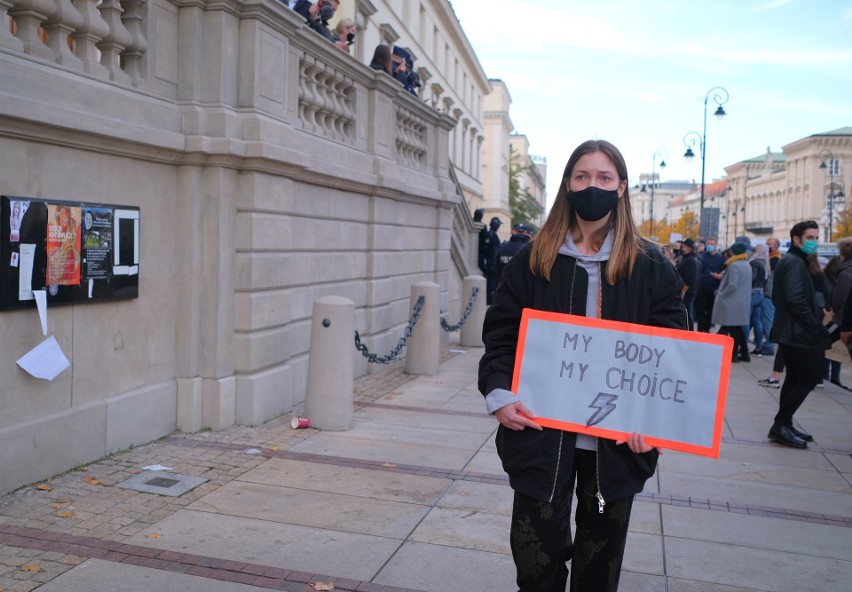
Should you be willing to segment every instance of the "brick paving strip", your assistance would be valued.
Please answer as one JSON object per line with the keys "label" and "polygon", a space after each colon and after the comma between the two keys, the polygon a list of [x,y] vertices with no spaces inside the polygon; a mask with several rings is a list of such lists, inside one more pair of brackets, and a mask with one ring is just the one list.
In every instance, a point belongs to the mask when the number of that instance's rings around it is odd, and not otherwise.
{"label": "brick paving strip", "polygon": [[267,589],[291,592],[316,592],[310,584],[318,582],[334,584],[334,590],[345,592],[418,592],[411,589],[379,585],[361,581],[308,573],[249,563],[165,550],[161,550],[91,537],[73,535],[34,528],[15,526],[0,526],[0,543],[14,547],[31,549],[64,554],[87,559],[91,558],[202,577],[221,581],[238,583]]}
{"label": "brick paving strip", "polygon": [[[261,449],[258,456],[314,463],[331,464],[337,466],[442,478],[461,481],[486,483],[509,486],[508,476],[468,471],[460,471],[415,465],[397,464],[335,456],[317,454],[267,450]],[[636,500],[664,505],[680,506],[774,518],[852,528],[852,517],[798,511],[778,507],[733,503],[690,497],[649,493],[636,494]],[[233,445],[198,441],[191,438],[173,438],[166,441],[170,444],[181,447],[211,447],[219,449],[233,449]],[[452,414],[469,413],[453,411]],[[435,412],[433,408],[424,411]]]}

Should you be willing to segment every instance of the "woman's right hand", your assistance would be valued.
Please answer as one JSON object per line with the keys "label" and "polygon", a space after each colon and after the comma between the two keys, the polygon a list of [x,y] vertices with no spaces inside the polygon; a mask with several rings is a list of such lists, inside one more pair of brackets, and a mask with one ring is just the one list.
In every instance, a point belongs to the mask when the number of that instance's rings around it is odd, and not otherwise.
{"label": "woman's right hand", "polygon": [[527,427],[539,430],[543,428],[530,419],[538,417],[519,401],[517,401],[498,409],[494,414],[497,419],[504,427],[517,431],[523,430]]}

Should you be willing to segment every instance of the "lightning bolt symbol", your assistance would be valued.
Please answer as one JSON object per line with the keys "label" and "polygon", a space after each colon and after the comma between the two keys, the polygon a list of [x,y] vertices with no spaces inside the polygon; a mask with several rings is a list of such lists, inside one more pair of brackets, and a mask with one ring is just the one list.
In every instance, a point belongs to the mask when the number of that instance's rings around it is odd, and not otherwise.
{"label": "lightning bolt symbol", "polygon": [[614,402],[618,397],[618,395],[600,392],[588,407],[596,410],[586,422],[586,426],[589,427],[596,425],[605,419],[611,413],[617,408]]}

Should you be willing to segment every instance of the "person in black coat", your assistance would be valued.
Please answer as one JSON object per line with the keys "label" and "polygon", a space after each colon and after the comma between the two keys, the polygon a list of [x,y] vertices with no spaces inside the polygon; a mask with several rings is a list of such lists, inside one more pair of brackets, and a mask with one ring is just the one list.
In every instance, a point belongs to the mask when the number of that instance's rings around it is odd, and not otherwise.
{"label": "person in black coat", "polygon": [[306,20],[306,24],[312,29],[325,37],[330,41],[334,43],[334,35],[328,27],[328,22],[333,16],[339,5],[339,0],[318,0],[314,3],[309,0],[297,0],[292,6],[292,10],[303,16]]}
{"label": "person in black coat", "polygon": [[806,221],[795,224],[790,232],[792,245],[774,269],[773,296],[775,311],[771,342],[778,343],[786,364],[786,376],[780,392],[779,409],[768,435],[769,439],[787,446],[805,448],[812,437],[806,432],[798,430],[793,424],[793,416],[808,395],[818,384],[822,368],[822,358],[826,347],[830,345],[830,339],[822,323],[823,312],[817,302],[815,289],[809,271],[807,257],[817,252],[820,226],[814,221]]}
{"label": "person in black coat", "polygon": [[689,325],[692,329],[694,321],[694,304],[698,291],[701,274],[701,263],[695,252],[695,242],[690,237],[681,242],[681,250],[682,256],[677,266],[677,271],[683,283],[682,293],[682,297],[684,304],[689,316]]}
{"label": "person in black coat", "polygon": [[486,286],[487,304],[490,305],[493,301],[493,293],[496,288],[499,278],[497,267],[497,255],[502,244],[497,232],[502,223],[499,217],[493,216],[490,221],[488,228],[483,228],[480,232],[480,246],[479,267],[483,272],[486,279]]}
{"label": "person in black coat", "polygon": [[503,270],[508,263],[532,237],[533,231],[529,226],[520,223],[513,225],[509,241],[504,242],[500,247],[497,254],[497,274],[498,280],[502,276]]}
{"label": "person in black coat", "polygon": [[[617,591],[633,497],[655,471],[659,451],[647,444],[643,435],[635,433],[622,443],[539,426],[533,410],[527,409],[511,391],[522,310],[527,308],[686,330],[688,320],[680,296],[681,280],[656,246],[640,237],[632,220],[626,164],[619,150],[609,142],[590,140],[580,145],[569,158],[556,199],[543,228],[507,264],[483,323],[484,352],[479,367],[478,386],[486,401],[486,409],[498,419],[497,450],[515,493],[510,538],[520,591],[564,591],[569,573],[565,562],[571,558],[571,590]],[[578,498],[576,537],[571,538],[570,515],[574,490]]]}

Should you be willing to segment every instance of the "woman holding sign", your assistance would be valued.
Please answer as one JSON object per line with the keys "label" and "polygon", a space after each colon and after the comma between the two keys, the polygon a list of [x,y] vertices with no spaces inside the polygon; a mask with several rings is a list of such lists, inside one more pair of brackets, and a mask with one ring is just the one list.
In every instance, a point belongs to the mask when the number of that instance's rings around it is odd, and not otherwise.
{"label": "woman holding sign", "polygon": [[[681,281],[657,247],[639,235],[632,218],[626,165],[619,150],[608,142],[590,140],[582,144],[571,154],[554,204],[542,229],[507,265],[486,316],[483,331],[485,350],[479,369],[479,388],[486,398],[487,409],[500,423],[495,443],[515,494],[510,539],[520,592],[565,591],[568,578],[567,560],[572,562],[571,591],[617,591],[633,497],[655,471],[658,451],[645,443],[643,435],[633,433],[625,443],[537,426],[534,411],[526,408],[511,390],[521,315],[525,308],[686,330],[687,316],[680,297]],[[577,532],[572,541],[569,524],[574,488],[578,499],[575,517]],[[576,396],[594,395],[579,391]]]}

